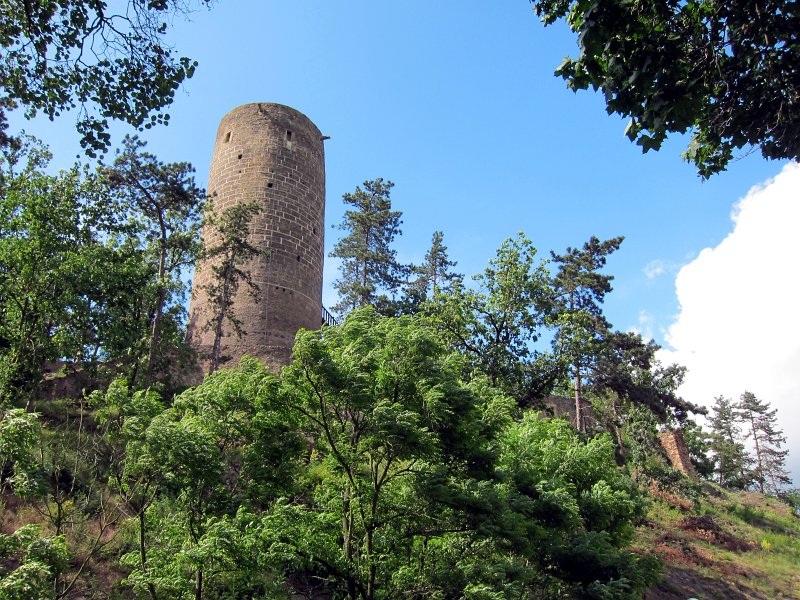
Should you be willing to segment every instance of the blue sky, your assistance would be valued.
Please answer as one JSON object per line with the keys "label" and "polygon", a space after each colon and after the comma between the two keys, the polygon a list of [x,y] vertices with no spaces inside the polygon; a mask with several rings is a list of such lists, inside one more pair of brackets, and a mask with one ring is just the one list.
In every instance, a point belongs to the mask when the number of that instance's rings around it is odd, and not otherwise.
{"label": "blue sky", "polygon": [[[565,55],[575,54],[575,38],[561,25],[544,28],[525,0],[490,2],[474,0],[406,0],[402,2],[295,0],[222,0],[211,10],[198,10],[188,23],[176,18],[172,38],[176,50],[200,62],[196,75],[177,95],[169,127],[145,132],[150,150],[166,161],[188,160],[196,166],[199,182],[205,183],[217,124],[226,111],[247,102],[276,102],[293,106],[311,118],[326,135],[327,221],[338,224],[342,214],[341,195],[366,179],[381,177],[394,181],[393,205],[404,213],[403,235],[396,245],[404,261],[421,260],[434,230],[441,229],[458,270],[469,275],[482,270],[504,238],[523,230],[544,255],[581,244],[590,237],[627,236],[620,250],[609,260],[608,271],[615,275],[615,289],[605,305],[610,320],[620,329],[637,328],[664,344],[666,333],[682,312],[676,293],[676,276],[706,249],[718,247],[733,231],[732,210],[751,187],[778,175],[786,163],[763,161],[756,152],[732,164],[729,171],[703,183],[680,157],[687,140],[671,139],[660,152],[644,154],[624,137],[625,122],[607,115],[601,96],[590,92],[573,93],[552,73]],[[54,123],[36,121],[25,126],[50,144],[61,167],[70,164],[79,151],[69,115]],[[335,264],[328,262],[325,303],[332,305]],[[338,232],[329,229],[326,244],[331,249]],[[742,391],[727,391],[720,381],[719,392],[737,396]],[[800,390],[796,377],[789,382],[791,390]],[[739,319],[756,319],[754,314],[738,314]],[[787,270],[797,267],[785,256]],[[711,398],[689,398],[706,404]]]}

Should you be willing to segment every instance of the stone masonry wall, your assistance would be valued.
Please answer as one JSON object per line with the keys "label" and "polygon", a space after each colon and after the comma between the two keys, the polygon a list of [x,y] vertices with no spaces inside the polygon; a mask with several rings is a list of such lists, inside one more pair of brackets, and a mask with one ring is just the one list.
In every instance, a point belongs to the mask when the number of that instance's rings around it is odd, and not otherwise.
{"label": "stone masonry wall", "polygon": [[[234,366],[244,354],[256,356],[275,368],[288,364],[295,336],[299,328],[316,329],[321,325],[325,182],[323,140],[320,131],[306,116],[291,108],[276,104],[258,103],[240,106],[224,116],[218,128],[208,183],[208,193],[212,197],[215,211],[220,212],[237,203],[256,201],[263,207],[251,224],[250,241],[269,252],[268,256],[255,259],[248,267],[253,281],[261,290],[255,300],[243,282],[234,301],[234,313],[242,322],[243,336],[239,339],[227,322],[222,343],[223,366]],[[211,264],[199,264],[195,274],[189,322],[189,340],[204,358],[203,367],[205,371],[215,335],[208,324],[211,315],[203,288],[212,280]],[[214,243],[212,231],[203,231],[203,241],[209,245]]]}
{"label": "stone masonry wall", "polygon": [[670,462],[673,468],[692,478],[696,479],[697,475],[691,462],[688,449],[682,434],[680,431],[668,431],[660,434],[660,442],[665,451]]}

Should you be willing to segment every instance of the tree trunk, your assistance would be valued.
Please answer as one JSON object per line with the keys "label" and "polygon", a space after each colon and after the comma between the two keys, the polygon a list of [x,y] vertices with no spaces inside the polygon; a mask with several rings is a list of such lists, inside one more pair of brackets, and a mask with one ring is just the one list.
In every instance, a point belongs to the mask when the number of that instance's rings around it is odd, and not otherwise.
{"label": "tree trunk", "polygon": [[[350,491],[348,486],[344,487],[343,494],[342,516],[343,552],[346,560],[352,564],[353,553],[352,550],[352,524],[350,512]],[[357,600],[355,582],[352,577],[348,577],[348,600]]]}
{"label": "tree trunk", "polygon": [[574,370],[575,407],[576,413],[575,425],[577,430],[582,433],[584,432],[584,425],[582,399],[581,378],[580,366],[576,364]]}
{"label": "tree trunk", "polygon": [[[145,512],[142,507],[139,511],[139,538],[140,560],[141,571],[147,576],[147,565],[145,538]],[[154,584],[148,581],[147,586],[152,600],[157,600],[157,596]]]}
{"label": "tree trunk", "polygon": [[214,343],[213,343],[209,368],[209,374],[214,373],[219,368],[221,349],[222,328],[223,326],[224,316],[221,312],[216,318]]}
{"label": "tree trunk", "polygon": [[209,370],[209,374],[214,372],[219,368],[221,349],[221,341],[223,333],[223,326],[226,312],[229,300],[229,286],[232,274],[233,258],[230,261],[226,266],[221,292],[220,303],[216,317],[214,341],[211,356],[211,362]]}
{"label": "tree trunk", "polygon": [[369,298],[367,292],[367,285],[368,281],[367,272],[367,263],[366,258],[362,265],[362,283],[361,296],[360,307],[366,307],[369,303]]}
{"label": "tree trunk", "polygon": [[366,527],[366,547],[367,559],[369,564],[368,573],[367,600],[374,600],[376,588],[376,584],[377,568],[374,555],[374,523],[376,522],[378,503],[378,492],[377,490],[373,492],[371,504],[370,524]]}
{"label": "tree trunk", "polygon": [[166,266],[166,256],[167,252],[166,243],[166,233],[162,225],[162,235],[161,246],[159,255],[157,303],[155,309],[155,313],[151,332],[147,368],[145,375],[144,387],[148,387],[151,382],[156,360],[156,355],[158,343],[160,336],[163,314],[163,309],[166,299],[166,288],[165,284]]}
{"label": "tree trunk", "polygon": [[764,494],[764,472],[758,433],[752,411],[751,410],[749,417],[756,453],[758,476],[758,480],[760,493]]}
{"label": "tree trunk", "polygon": [[202,600],[203,575],[202,568],[198,568],[196,575],[195,594],[195,600]]}
{"label": "tree trunk", "polygon": [[[580,364],[580,357],[577,351],[573,356],[574,360],[574,381],[575,403],[575,426],[578,431],[583,433],[584,429],[582,403],[581,377]],[[569,293],[568,310],[571,315],[574,315],[575,295],[574,290]]]}

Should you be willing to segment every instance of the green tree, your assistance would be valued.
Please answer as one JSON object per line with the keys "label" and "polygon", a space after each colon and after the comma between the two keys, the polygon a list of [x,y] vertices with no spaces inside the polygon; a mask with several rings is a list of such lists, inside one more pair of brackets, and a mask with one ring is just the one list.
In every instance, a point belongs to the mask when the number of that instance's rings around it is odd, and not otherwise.
{"label": "green tree", "polygon": [[169,116],[164,110],[171,102],[179,85],[194,73],[196,63],[185,57],[178,58],[165,40],[172,18],[193,5],[210,5],[210,0],[184,2],[177,0],[131,0],[112,6],[101,0],[70,0],[50,1],[10,0],[2,3],[0,28],[0,146],[12,141],[5,133],[7,112],[22,106],[28,119],[41,111],[52,120],[67,111],[77,109],[77,126],[83,145],[91,156],[108,149],[110,137],[107,131],[110,119],[121,120],[141,129],[168,122]]}
{"label": "green tree", "polygon": [[76,169],[55,177],[43,175],[35,166],[8,180],[0,201],[0,297],[3,302],[0,337],[4,340],[2,354],[3,395],[7,398],[19,399],[32,405],[35,392],[42,379],[46,360],[55,360],[65,353],[57,332],[76,303],[75,274],[81,264],[84,250],[92,241],[93,231],[79,222],[78,214],[86,188],[82,173]]}
{"label": "green tree", "polygon": [[476,374],[484,374],[490,382],[515,398],[522,405],[528,405],[547,394],[553,382],[552,369],[542,368],[533,346],[542,334],[552,298],[551,281],[544,262],[536,260],[536,249],[521,232],[517,237],[505,240],[483,273],[474,277],[478,287],[470,290],[457,283],[447,295],[441,295],[427,308],[453,347],[464,353]]}
{"label": "green tree", "polygon": [[[420,325],[420,317],[382,318],[372,308],[352,312],[340,326],[299,334],[292,365],[284,370],[283,399],[304,418],[304,427],[315,445],[314,478],[311,507],[286,507],[281,512],[285,521],[279,534],[281,540],[307,539],[309,546],[299,548],[298,556],[311,568],[321,569],[347,598],[371,600],[399,590],[393,576],[406,563],[409,552],[440,531],[463,527],[450,519],[443,505],[432,506],[429,513],[415,498],[415,487],[435,477],[443,494],[451,476],[468,482],[471,470],[487,467],[492,456],[488,435],[508,418],[503,398],[496,395],[481,401],[460,382],[458,364],[450,359],[429,328]],[[301,534],[300,526],[311,530]]]}
{"label": "green tree", "polygon": [[796,516],[800,516],[800,489],[796,488],[791,489],[784,489],[777,495],[781,500],[791,507],[792,511]]}
{"label": "green tree", "polygon": [[[0,540],[0,562],[21,565],[19,570],[5,574],[0,566],[0,598],[19,597],[12,594],[29,589],[31,598],[44,597],[59,599],[69,597],[86,573],[87,567],[114,538],[117,526],[122,517],[119,502],[99,483],[101,479],[91,434],[85,429],[82,411],[71,428],[68,422],[41,428],[38,415],[21,409],[0,408],[0,466],[4,474],[0,478],[0,488],[27,503],[27,509],[38,513],[37,525],[23,527],[11,536]],[[56,552],[61,558],[58,569],[53,562],[26,564],[30,552]],[[38,596],[41,577],[46,577],[48,588],[46,594]],[[69,415],[62,415],[65,421],[69,421]],[[26,540],[21,546],[19,537]]]}
{"label": "green tree", "polygon": [[[143,377],[144,386],[149,385],[157,371],[159,358],[163,353],[162,343],[165,316],[168,312],[168,301],[172,300],[172,310],[180,310],[184,285],[180,278],[183,268],[194,262],[199,249],[198,239],[202,206],[205,199],[205,192],[195,184],[193,167],[187,163],[162,163],[153,155],[143,150],[146,144],[135,137],[126,137],[113,166],[105,169],[105,175],[111,188],[119,193],[141,238],[149,242],[156,266],[154,297],[150,306],[150,330],[146,343],[146,360]],[[135,367],[131,381],[137,380]]]}
{"label": "green tree", "polygon": [[59,600],[73,596],[86,580],[91,571],[90,564],[97,561],[99,555],[115,540],[120,522],[124,518],[125,508],[119,497],[102,484],[106,472],[86,418],[84,401],[78,401],[74,407],[72,402],[64,403],[57,420],[44,429],[35,454],[36,459],[37,483],[33,497],[29,500],[41,519],[41,523],[47,532],[63,540],[69,553],[70,564],[68,569],[55,573],[52,582],[54,599]]}
{"label": "green tree", "polygon": [[588,389],[598,394],[609,389],[631,405],[639,405],[651,411],[661,423],[682,426],[687,420],[690,413],[705,414],[705,409],[686,401],[677,395],[677,391],[683,382],[686,368],[676,364],[664,365],[656,358],[657,352],[662,348],[652,340],[645,342],[639,334],[630,332],[608,331],[604,335],[598,348],[598,354],[592,365]]}
{"label": "green tree", "polygon": [[380,313],[389,316],[398,316],[414,314],[421,312],[424,302],[433,301],[438,294],[448,293],[463,282],[463,275],[449,271],[457,263],[448,259],[447,248],[443,243],[443,235],[441,230],[433,233],[431,246],[425,256],[425,261],[419,265],[410,265],[404,270],[407,280],[402,287],[402,293],[398,299],[383,297],[379,298],[375,306]]}
{"label": "green tree", "polygon": [[104,244],[86,248],[90,259],[101,268],[81,271],[80,288],[85,290],[86,300],[79,315],[84,326],[79,331],[82,354],[73,354],[74,359],[92,374],[113,376],[130,366],[131,359],[146,337],[151,325],[146,299],[156,277],[156,268],[146,248],[141,245],[137,237],[129,232],[117,233],[111,231]]}
{"label": "green tree", "polygon": [[378,179],[363,182],[363,190],[359,185],[353,194],[347,193],[343,195],[344,204],[354,207],[345,212],[343,222],[337,227],[347,234],[336,243],[330,256],[341,259],[340,277],[334,284],[340,299],[334,309],[340,312],[377,304],[382,291],[395,292],[400,284],[404,268],[397,262],[396,252],[391,246],[396,236],[400,234],[401,212],[391,210],[390,192],[395,183]]}
{"label": "green tree", "polygon": [[0,187],[0,326],[0,395],[31,405],[42,381],[46,362],[66,358],[91,371],[100,359],[112,361],[127,353],[136,307],[140,302],[140,284],[147,276],[143,253],[126,241],[116,208],[100,178],[77,166],[56,175],[43,174],[49,154],[35,143],[5,157]]}
{"label": "green tree", "polygon": [[546,26],[563,18],[578,37],[579,57],[566,59],[556,71],[574,91],[591,87],[604,93],[608,112],[631,118],[625,134],[644,150],[659,149],[669,133],[694,133],[684,157],[695,165],[704,178],[725,169],[737,149],[759,145],[764,158],[797,160],[800,156],[800,118],[796,109],[800,80],[796,69],[798,45],[796,33],[800,16],[794,3],[783,0],[691,0],[684,2],[653,0],[588,2],[580,0],[530,0]]}
{"label": "green tree", "polygon": [[[247,562],[238,565],[230,557],[239,555],[233,547],[240,532],[233,521],[239,509],[262,510],[293,486],[293,477],[304,447],[292,415],[278,399],[278,382],[258,360],[245,358],[237,369],[214,372],[200,385],[177,396],[172,407],[154,416],[140,437],[127,443],[127,455],[134,460],[132,474],[135,485],[142,486],[139,474],[144,466],[148,482],[155,468],[158,488],[150,493],[158,496],[149,512],[150,551],[146,561],[140,552],[123,556],[123,563],[133,569],[128,581],[136,591],[150,590],[151,596],[191,594],[199,600],[210,590],[212,597],[224,590],[234,574],[244,578]],[[246,589],[238,591],[250,595]]]}
{"label": "green tree", "polygon": [[[587,362],[586,383],[582,388],[592,403],[593,413],[598,422],[608,431],[613,433],[617,446],[617,458],[620,463],[643,458],[642,454],[625,441],[642,437],[638,435],[630,436],[625,433],[630,427],[634,408],[647,411],[653,415],[653,432],[655,432],[655,422],[672,427],[693,428],[689,413],[705,414],[705,409],[681,398],[677,392],[683,381],[686,369],[676,364],[664,366],[655,356],[660,347],[653,341],[645,342],[639,334],[630,332],[606,331],[593,345],[594,356]],[[695,458],[702,459],[702,444],[698,433],[696,437],[698,453]],[[658,445],[652,448],[658,453]]]}
{"label": "green tree", "polygon": [[512,501],[517,508],[514,512],[532,516],[522,539],[513,542],[529,560],[534,560],[546,571],[569,586],[563,591],[576,598],[640,598],[642,592],[657,578],[658,562],[653,556],[637,554],[623,549],[633,537],[632,522],[644,515],[645,503],[630,479],[617,468],[613,459],[614,447],[607,433],[583,442],[570,424],[560,419],[544,420],[529,411],[504,434],[501,467],[512,476],[517,495]]}
{"label": "green tree", "polygon": [[[148,451],[145,434],[151,422],[166,409],[159,394],[150,389],[132,392],[125,379],[117,379],[111,383],[107,390],[94,392],[90,398],[99,435],[101,448],[98,453],[107,470],[109,487],[119,495],[126,508],[126,514],[135,521],[137,540],[136,565],[140,572],[149,573],[148,554],[149,549],[148,534],[148,512],[156,500],[163,482],[163,465],[155,461]],[[149,581],[146,588],[153,600],[158,600],[155,585]]]}
{"label": "green tree", "polygon": [[463,279],[462,275],[449,270],[456,266],[457,262],[449,260],[447,249],[443,242],[443,231],[435,231],[432,236],[431,245],[424,258],[424,263],[412,267],[412,272],[417,275],[417,279],[408,286],[417,291],[422,299],[435,298],[437,294],[450,292],[454,286],[460,283]]}
{"label": "green tree", "polygon": [[248,262],[259,256],[266,256],[268,252],[251,244],[248,237],[251,220],[262,210],[257,202],[235,204],[218,215],[214,212],[212,202],[207,206],[204,224],[211,232],[215,243],[203,251],[202,260],[212,261],[211,272],[214,279],[200,288],[206,292],[207,304],[211,313],[204,328],[214,330],[214,340],[211,352],[209,372],[213,372],[219,368],[221,357],[221,345],[223,334],[223,326],[226,321],[230,324],[238,337],[243,336],[242,321],[236,317],[234,310],[234,301],[241,281],[246,284],[252,297],[257,300],[260,289],[252,279],[249,271],[244,268]]}
{"label": "green tree", "polygon": [[555,309],[550,319],[556,330],[553,343],[556,356],[561,358],[570,371],[575,399],[576,426],[579,431],[585,430],[583,387],[584,381],[601,351],[602,339],[610,329],[610,325],[603,315],[602,306],[605,296],[612,288],[610,283],[613,277],[599,272],[606,264],[607,256],[618,249],[624,238],[620,236],[602,242],[594,235],[581,249],[568,247],[564,255],[558,255],[551,251],[552,261],[559,266],[553,280]]}
{"label": "green tree", "polygon": [[741,435],[740,416],[735,405],[730,399],[723,396],[717,396],[709,420],[711,431],[710,449],[714,459],[717,481],[722,485],[733,488],[744,489],[749,485],[749,467],[752,462],[745,448]]}
{"label": "green tree", "polygon": [[4,600],[41,600],[55,597],[53,578],[66,569],[68,555],[66,545],[62,536],[45,536],[37,525],[28,524],[21,527],[9,536],[0,532],[0,597]]}
{"label": "green tree", "polygon": [[735,408],[739,413],[747,429],[744,438],[751,440],[755,451],[755,456],[753,474],[754,481],[758,486],[760,492],[777,495],[782,487],[792,483],[785,468],[785,459],[788,454],[788,449],[781,449],[786,442],[783,432],[777,426],[777,409],[771,409],[770,404],[759,399],[750,392],[744,392]]}
{"label": "green tree", "polygon": [[632,535],[631,520],[641,514],[643,504],[630,483],[613,465],[613,446],[606,436],[583,443],[564,421],[540,421],[531,414],[520,423],[513,423],[514,402],[478,376],[468,385],[461,380],[463,357],[451,354],[423,315],[383,318],[372,309],[352,311],[341,325],[299,335],[293,364],[284,371],[280,399],[302,416],[305,435],[313,444],[302,502],[280,502],[259,520],[264,560],[281,563],[298,580],[323,580],[327,591],[338,597],[371,599],[392,597],[403,592],[413,597],[467,597],[512,598],[561,589],[583,597],[634,598],[652,579],[654,563],[622,549]]}
{"label": "green tree", "polygon": [[0,404],[0,470],[2,474],[0,481],[0,490],[12,489],[19,497],[29,496],[34,490],[36,486],[36,462],[34,456],[41,434],[41,426],[37,414],[27,412],[22,409],[9,408]]}

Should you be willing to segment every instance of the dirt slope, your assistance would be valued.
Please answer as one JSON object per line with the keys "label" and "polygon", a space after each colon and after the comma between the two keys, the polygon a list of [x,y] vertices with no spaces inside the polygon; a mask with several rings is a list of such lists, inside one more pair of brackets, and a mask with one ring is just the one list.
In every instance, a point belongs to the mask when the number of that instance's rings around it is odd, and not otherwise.
{"label": "dirt slope", "polygon": [[728,491],[711,484],[703,484],[701,493],[693,499],[656,491],[648,519],[638,529],[636,546],[642,551],[655,551],[666,563],[663,581],[644,596],[648,600],[686,600],[690,598],[701,600],[759,600],[800,599],[800,519],[784,502],[753,493]]}

